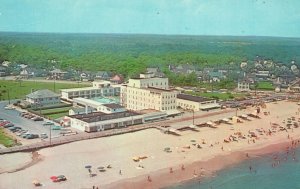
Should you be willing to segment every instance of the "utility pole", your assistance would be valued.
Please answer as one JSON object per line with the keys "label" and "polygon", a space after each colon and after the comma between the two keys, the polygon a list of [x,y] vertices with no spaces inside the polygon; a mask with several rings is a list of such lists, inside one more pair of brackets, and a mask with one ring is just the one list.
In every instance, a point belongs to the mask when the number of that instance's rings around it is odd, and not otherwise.
{"label": "utility pole", "polygon": [[193,125],[195,125],[194,122],[194,109],[192,110],[193,112]]}
{"label": "utility pole", "polygon": [[52,125],[49,125],[50,132],[49,136],[50,144],[51,147],[51,135]]}
{"label": "utility pole", "polygon": [[56,83],[55,82],[56,78],[54,78],[54,93],[56,89]]}
{"label": "utility pole", "polygon": [[7,91],[9,103],[10,105],[10,98],[9,89],[7,89]]}

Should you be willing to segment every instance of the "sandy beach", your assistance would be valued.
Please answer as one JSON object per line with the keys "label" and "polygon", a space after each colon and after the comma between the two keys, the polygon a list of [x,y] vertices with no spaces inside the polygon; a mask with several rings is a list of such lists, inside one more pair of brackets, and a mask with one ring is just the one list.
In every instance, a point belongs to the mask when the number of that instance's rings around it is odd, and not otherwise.
{"label": "sandy beach", "polygon": [[[189,130],[182,131],[180,136],[165,134],[156,129],[150,129],[133,133],[103,138],[81,141],[45,149],[39,150],[39,161],[24,169],[17,171],[13,171],[27,164],[31,157],[31,153],[19,153],[3,155],[0,159],[0,188],[6,189],[29,188],[34,188],[32,181],[36,179],[42,183],[42,188],[76,188],[85,189],[94,187],[105,188],[161,188],[185,181],[213,175],[215,171],[239,162],[247,158],[246,153],[251,157],[282,150],[294,140],[300,138],[300,127],[281,131],[280,126],[285,126],[289,117],[296,116],[294,122],[298,122],[298,105],[294,102],[283,101],[276,103],[269,103],[265,109],[259,114],[260,119],[250,118],[239,123],[229,124],[222,123],[215,128],[198,128],[198,132]],[[53,183],[49,178],[54,175],[65,175],[68,180],[63,182]],[[107,167],[108,165],[112,166],[104,172],[100,172],[96,169],[100,166]],[[92,165],[91,172],[96,175],[91,177],[85,165]],[[238,114],[253,112],[255,107],[251,107]],[[248,137],[249,131],[255,131],[258,137]],[[142,157],[139,162],[133,161],[132,157]],[[204,119],[197,119],[194,123],[202,123]],[[190,124],[190,120],[185,123],[174,123],[175,126],[179,124]],[[164,148],[169,148],[171,152],[165,152]],[[218,117],[228,117],[229,113]],[[272,128],[275,132],[269,133]],[[224,139],[230,141],[224,143]],[[199,149],[196,144],[201,145]],[[214,118],[207,118],[213,120]]]}

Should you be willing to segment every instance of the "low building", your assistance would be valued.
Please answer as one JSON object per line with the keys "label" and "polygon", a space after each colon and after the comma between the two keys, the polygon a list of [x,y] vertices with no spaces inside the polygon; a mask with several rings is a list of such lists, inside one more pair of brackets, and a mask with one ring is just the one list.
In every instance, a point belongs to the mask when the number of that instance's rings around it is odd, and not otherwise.
{"label": "low building", "polygon": [[62,89],[61,92],[62,99],[69,101],[74,101],[71,99],[80,97],[85,98],[91,98],[105,96],[118,96],[120,93],[120,86],[118,85],[110,85],[112,84],[108,81],[94,81],[93,83],[93,87],[76,88],[66,89]]}
{"label": "low building", "polygon": [[104,102],[99,102],[95,100],[91,99],[79,98],[74,98],[73,101],[73,105],[78,106],[78,105],[81,106],[95,109],[95,111],[100,111],[108,114],[110,113],[125,112],[126,110],[124,107],[116,103],[115,100],[112,100],[108,102],[102,103]]}
{"label": "low building", "polygon": [[131,112],[127,111],[125,112],[121,112],[109,114],[107,114],[103,112],[96,112],[87,114],[83,114],[68,116],[70,119],[70,123],[71,127],[78,129],[82,131],[91,132],[95,132],[100,131],[117,128],[126,127],[132,125],[138,124],[142,124],[144,116],[135,112]]}
{"label": "low building", "polygon": [[237,90],[241,92],[245,92],[250,91],[250,82],[246,80],[240,80],[239,82],[238,80],[238,85]]}
{"label": "low building", "polygon": [[69,115],[75,115],[82,114],[86,114],[94,112],[97,112],[97,109],[90,107],[74,107],[69,110]]}
{"label": "low building", "polygon": [[42,89],[44,90],[38,90],[34,92],[27,95],[26,96],[26,101],[33,105],[47,105],[56,104],[60,103],[60,95],[51,91],[47,89]]}
{"label": "low building", "polygon": [[213,109],[220,108],[220,104],[216,102],[216,100],[203,97],[189,95],[183,94],[179,94],[178,93],[176,103],[177,101],[177,107],[184,108],[182,109],[197,111],[203,110],[208,110]]}

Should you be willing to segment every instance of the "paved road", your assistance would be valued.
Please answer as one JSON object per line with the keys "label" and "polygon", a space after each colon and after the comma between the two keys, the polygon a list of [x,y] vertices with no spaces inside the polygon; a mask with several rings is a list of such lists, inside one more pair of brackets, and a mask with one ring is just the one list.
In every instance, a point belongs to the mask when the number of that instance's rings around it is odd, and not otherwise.
{"label": "paved road", "polygon": [[[29,131],[29,133],[36,134],[46,133],[49,137],[50,133],[50,126],[43,126],[43,123],[47,122],[45,121],[35,121],[21,117],[19,114],[20,114],[20,112],[16,110],[5,110],[4,107],[9,103],[6,101],[2,101],[4,102],[0,102],[0,118],[7,120],[18,126],[24,129]],[[56,130],[52,130],[51,133],[52,137],[58,137],[60,132],[61,131]],[[14,101],[10,102],[13,103],[13,102]]]}

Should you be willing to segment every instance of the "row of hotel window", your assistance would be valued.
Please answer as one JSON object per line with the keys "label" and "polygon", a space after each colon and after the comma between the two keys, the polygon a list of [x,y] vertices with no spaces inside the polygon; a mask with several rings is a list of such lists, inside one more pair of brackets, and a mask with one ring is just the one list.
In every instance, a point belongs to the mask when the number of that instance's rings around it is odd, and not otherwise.
{"label": "row of hotel window", "polygon": [[[129,103],[136,104],[140,103],[141,105],[143,104],[138,101],[130,100],[129,99]],[[167,104],[177,103],[174,101],[176,100],[172,101],[162,102],[162,103],[162,105]],[[155,101],[152,100],[152,102],[150,102],[150,99],[148,99],[148,103],[150,103],[154,104],[155,102]],[[159,104],[161,103],[160,101],[157,101],[156,103]],[[145,102],[145,99],[144,100]],[[145,107],[145,104],[144,105]]]}

